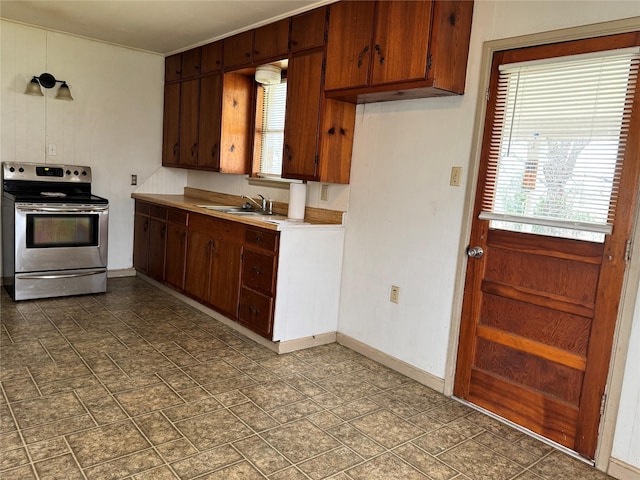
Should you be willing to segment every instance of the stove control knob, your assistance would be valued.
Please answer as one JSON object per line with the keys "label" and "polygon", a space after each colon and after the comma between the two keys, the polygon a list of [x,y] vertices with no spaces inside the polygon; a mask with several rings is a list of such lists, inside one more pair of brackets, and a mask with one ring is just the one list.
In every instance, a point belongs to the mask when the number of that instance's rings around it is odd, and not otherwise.
{"label": "stove control knob", "polygon": [[19,170],[20,173],[23,173],[24,172],[24,168],[22,167],[20,167]]}
{"label": "stove control knob", "polygon": [[12,171],[12,173],[15,172],[15,168],[14,167],[10,167],[9,169],[11,173]]}
{"label": "stove control knob", "polygon": [[76,176],[80,174],[79,173],[76,169],[74,172],[74,176],[75,174]]}
{"label": "stove control knob", "polygon": [[82,175],[85,176],[87,175],[87,172],[86,171],[82,171]]}
{"label": "stove control knob", "polygon": [[71,171],[67,169],[65,173],[67,174],[65,175],[70,175],[71,173]]}

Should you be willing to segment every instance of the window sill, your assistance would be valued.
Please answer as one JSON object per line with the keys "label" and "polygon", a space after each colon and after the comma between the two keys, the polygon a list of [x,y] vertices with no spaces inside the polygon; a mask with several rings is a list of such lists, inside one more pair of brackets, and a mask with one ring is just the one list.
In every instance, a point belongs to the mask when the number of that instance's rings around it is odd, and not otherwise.
{"label": "window sill", "polygon": [[288,179],[283,179],[275,177],[265,178],[267,177],[249,177],[247,178],[249,185],[261,186],[264,187],[285,189],[289,189],[290,184],[295,183],[302,183],[302,180]]}

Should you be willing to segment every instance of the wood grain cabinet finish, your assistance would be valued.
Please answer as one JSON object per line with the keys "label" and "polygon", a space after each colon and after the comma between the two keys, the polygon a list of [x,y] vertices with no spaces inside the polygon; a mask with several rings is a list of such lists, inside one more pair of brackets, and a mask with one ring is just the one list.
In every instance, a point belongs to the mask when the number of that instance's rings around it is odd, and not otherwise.
{"label": "wood grain cabinet finish", "polygon": [[201,69],[201,73],[205,74],[213,72],[218,72],[222,70],[223,59],[222,54],[222,41],[216,41],[202,46]]}
{"label": "wood grain cabinet finish", "polygon": [[331,5],[327,50],[326,91],[331,98],[360,103],[444,95],[462,94],[464,90],[473,5],[473,1],[457,0],[420,0],[416,1],[342,1]]}
{"label": "wood grain cabinet finish", "polygon": [[323,47],[326,39],[326,27],[328,12],[328,7],[321,7],[295,16],[291,18],[290,48],[290,53],[297,53],[309,49]]}
{"label": "wood grain cabinet finish", "polygon": [[186,257],[185,279],[185,293],[197,299],[232,318],[237,318],[237,312],[239,295],[242,254],[242,243],[244,231],[244,226],[239,223],[191,213],[189,223]]}
{"label": "wood grain cabinet finish", "polygon": [[164,90],[163,138],[162,157],[162,162],[164,166],[178,166],[180,157],[180,103],[181,87],[180,83],[171,83],[165,85]]}
{"label": "wood grain cabinet finish", "polygon": [[252,61],[255,66],[275,60],[280,60],[287,57],[289,46],[289,37],[290,19],[286,18],[264,26],[255,29],[254,34],[253,57]]}
{"label": "wood grain cabinet finish", "polygon": [[289,61],[287,97],[282,169],[282,177],[286,178],[337,183],[349,183],[351,158],[355,120],[355,104],[328,99],[323,93],[323,66],[324,56],[322,51],[313,50],[302,54],[291,55]]}
{"label": "wood grain cabinet finish", "polygon": [[271,339],[273,331],[274,311],[275,302],[279,239],[279,233],[258,228],[248,227],[245,232],[241,287],[238,312],[238,322],[261,335]]}
{"label": "wood grain cabinet finish", "polygon": [[136,202],[135,208],[134,227],[134,267],[154,278],[162,281],[164,274],[165,251],[166,245],[166,220],[167,208],[142,202]]}
{"label": "wood grain cabinet finish", "polygon": [[198,162],[198,128],[200,97],[200,79],[187,80],[181,83],[180,106],[180,124],[179,157],[178,164],[181,166],[196,167]]}
{"label": "wood grain cabinet finish", "polygon": [[222,90],[222,74],[218,72],[200,78],[200,93],[198,131],[198,152],[197,165],[207,170],[220,171],[220,148],[221,136],[222,102],[223,95]]}
{"label": "wood grain cabinet finish", "polygon": [[202,51],[201,46],[181,53],[181,78],[186,78],[196,76],[201,73],[201,61]]}
{"label": "wood grain cabinet finish", "polygon": [[168,210],[167,217],[167,232],[166,243],[165,266],[165,282],[169,285],[180,291],[184,290],[187,237],[188,213],[174,208]]}
{"label": "wood grain cabinet finish", "polygon": [[254,31],[250,30],[245,32],[239,33],[230,37],[223,39],[223,63],[224,69],[231,69],[250,65],[253,60],[253,49]]}

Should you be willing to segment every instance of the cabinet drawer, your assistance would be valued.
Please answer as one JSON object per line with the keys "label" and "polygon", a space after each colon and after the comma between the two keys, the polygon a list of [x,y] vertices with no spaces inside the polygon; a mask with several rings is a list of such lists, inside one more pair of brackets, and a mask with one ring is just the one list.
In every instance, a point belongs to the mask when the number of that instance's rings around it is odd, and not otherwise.
{"label": "cabinet drawer", "polygon": [[142,201],[136,200],[135,203],[135,213],[148,216],[149,214],[149,210],[151,205],[147,203]]}
{"label": "cabinet drawer", "polygon": [[162,206],[154,205],[150,205],[150,213],[149,213],[151,217],[162,220],[166,220],[167,210],[167,208]]}
{"label": "cabinet drawer", "polygon": [[244,225],[235,222],[198,214],[192,214],[189,222],[190,230],[195,230],[208,235],[214,239],[219,239],[241,244],[244,232]]}
{"label": "cabinet drawer", "polygon": [[278,244],[278,233],[265,230],[250,228],[246,228],[245,240],[247,244],[256,246],[272,251],[276,251]]}
{"label": "cabinet drawer", "polygon": [[168,221],[175,224],[186,226],[188,223],[188,212],[180,210],[174,209],[169,209],[167,216]]}
{"label": "cabinet drawer", "polygon": [[272,315],[273,307],[273,301],[272,297],[266,296],[252,290],[243,287],[240,294],[239,317],[240,322],[252,330],[268,338],[271,338],[273,321]]}
{"label": "cabinet drawer", "polygon": [[267,255],[257,252],[251,250],[245,249],[244,255],[242,277],[242,283],[270,294],[274,294],[274,283],[276,259],[273,255]]}

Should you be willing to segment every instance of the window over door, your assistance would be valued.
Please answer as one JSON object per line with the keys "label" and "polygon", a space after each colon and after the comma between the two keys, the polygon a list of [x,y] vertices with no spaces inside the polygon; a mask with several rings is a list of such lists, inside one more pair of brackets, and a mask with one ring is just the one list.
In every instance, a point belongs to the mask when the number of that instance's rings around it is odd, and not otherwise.
{"label": "window over door", "polygon": [[490,220],[493,228],[602,242],[612,228],[622,163],[625,151],[640,57],[640,47],[622,49],[500,65],[493,129],[491,133],[489,168],[480,218]]}

